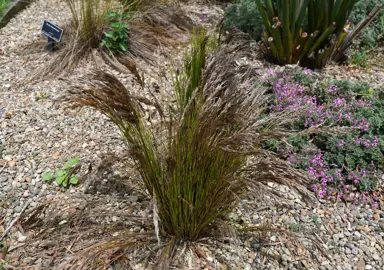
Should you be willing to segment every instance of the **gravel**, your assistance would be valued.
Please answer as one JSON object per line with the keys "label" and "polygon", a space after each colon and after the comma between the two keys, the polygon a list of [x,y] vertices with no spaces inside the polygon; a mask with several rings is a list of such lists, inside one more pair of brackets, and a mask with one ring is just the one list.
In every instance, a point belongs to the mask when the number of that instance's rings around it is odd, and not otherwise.
{"label": "gravel", "polygon": [[[0,30],[0,174],[0,222],[6,216],[6,224],[17,215],[28,200],[33,208],[40,203],[72,199],[75,206],[78,193],[82,195],[82,186],[71,188],[65,192],[56,186],[45,183],[41,176],[45,171],[59,169],[68,158],[79,157],[83,165],[96,164],[106,155],[112,153],[118,155],[124,154],[124,143],[115,127],[107,118],[91,109],[70,109],[67,104],[55,102],[56,97],[61,95],[66,86],[62,79],[46,80],[32,84],[23,84],[23,80],[50,57],[48,53],[42,51],[35,54],[22,54],[22,49],[31,45],[32,41],[44,40],[40,32],[40,26],[44,19],[55,21],[59,25],[64,25],[69,14],[63,1],[54,0],[50,1],[37,0],[15,18],[4,28]],[[269,232],[265,234],[241,235],[239,245],[219,245],[213,240],[211,246],[216,248],[205,251],[212,258],[219,258],[227,264],[228,269],[384,269],[384,202],[375,211],[367,206],[324,202],[306,205],[297,194],[280,185],[269,188],[278,188],[288,203],[282,205],[267,199],[262,200],[250,195],[234,210],[230,217],[232,223],[236,226],[263,226],[271,224],[275,227],[284,229],[295,235],[294,240],[286,233]],[[14,266],[42,265],[47,258],[32,257],[27,255],[18,259],[18,253],[10,252]],[[157,76],[163,69],[148,66],[139,61],[139,69],[143,70],[150,85],[160,80]],[[106,204],[107,209],[119,209],[140,205],[143,199],[137,194],[127,194],[125,201],[127,206],[115,206]],[[28,240],[28,232],[22,233],[13,228],[11,236],[14,245]],[[134,84],[129,77],[111,71],[128,85]],[[84,65],[77,69],[73,78],[89,70],[89,65]],[[190,7],[196,20],[198,19],[199,6]],[[113,214],[107,222],[119,222],[121,217]],[[334,70],[330,69],[325,72],[333,76],[342,76]],[[142,207],[138,207],[137,214],[146,215]],[[254,61],[260,68],[264,68],[265,63]],[[114,176],[120,175],[122,171],[115,171]],[[5,225],[0,223],[0,233]],[[82,175],[87,166],[83,166]],[[364,75],[353,75],[358,78]],[[313,239],[318,243],[317,247]]]}

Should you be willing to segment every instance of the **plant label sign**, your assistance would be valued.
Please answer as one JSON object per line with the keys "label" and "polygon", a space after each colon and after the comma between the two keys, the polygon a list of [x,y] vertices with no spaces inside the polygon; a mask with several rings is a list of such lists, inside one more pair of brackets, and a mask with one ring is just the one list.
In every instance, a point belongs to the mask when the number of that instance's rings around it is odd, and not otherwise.
{"label": "plant label sign", "polygon": [[41,29],[42,33],[48,37],[49,38],[57,42],[60,42],[62,38],[63,33],[63,29],[62,29],[53,23],[49,22],[46,20],[45,19]]}

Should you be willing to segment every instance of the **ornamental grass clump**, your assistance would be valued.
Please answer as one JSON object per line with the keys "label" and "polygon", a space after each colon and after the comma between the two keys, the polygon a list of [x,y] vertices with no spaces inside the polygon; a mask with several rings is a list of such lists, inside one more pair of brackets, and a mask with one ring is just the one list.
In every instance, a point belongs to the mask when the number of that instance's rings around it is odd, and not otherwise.
{"label": "ornamental grass clump", "polygon": [[349,25],[348,18],[357,0],[276,0],[278,1],[266,0],[262,1],[256,0],[257,5],[265,27],[262,37],[264,43],[267,49],[267,58],[271,61],[281,65],[299,63],[304,66],[312,68],[323,68],[331,58],[338,60],[356,35],[378,14],[381,4],[370,14],[366,20],[357,26],[355,31],[349,31]]}
{"label": "ornamental grass clump", "polygon": [[[208,57],[209,53],[214,47],[203,29],[199,29],[194,36],[191,47],[184,56],[181,66],[173,69],[175,104],[164,105],[159,102],[135,95],[113,76],[102,71],[97,71],[81,79],[80,83],[70,90],[67,99],[81,106],[90,106],[102,112],[116,124],[127,142],[129,153],[134,161],[145,191],[153,202],[154,228],[156,232],[165,232],[165,234],[157,233],[158,241],[169,241],[160,257],[170,262],[175,255],[176,247],[181,243],[197,241],[203,237],[212,235],[219,222],[224,219],[251,186],[261,193],[271,192],[263,185],[268,182],[277,182],[289,185],[306,195],[310,194],[307,189],[302,187],[307,184],[307,178],[259,146],[262,141],[272,138],[280,138],[286,135],[284,126],[302,113],[301,109],[274,113],[262,118],[270,97],[258,81],[256,71],[246,64],[241,64],[237,61],[246,55],[244,46],[250,43],[240,37],[230,37],[226,44]],[[145,120],[140,103],[153,106],[158,112],[158,119],[154,122]]]}

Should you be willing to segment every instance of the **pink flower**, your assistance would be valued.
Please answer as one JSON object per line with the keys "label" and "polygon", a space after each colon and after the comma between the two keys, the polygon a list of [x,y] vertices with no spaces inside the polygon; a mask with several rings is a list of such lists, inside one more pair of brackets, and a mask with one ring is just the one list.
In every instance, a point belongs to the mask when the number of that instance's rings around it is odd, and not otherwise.
{"label": "pink flower", "polygon": [[339,147],[342,148],[344,144],[343,140],[340,140],[338,144]]}
{"label": "pink flower", "polygon": [[334,106],[337,108],[342,107],[344,105],[345,99],[343,98],[336,98],[334,101]]}
{"label": "pink flower", "polygon": [[313,71],[309,69],[305,68],[304,68],[303,72],[307,75],[309,75],[313,73]]}
{"label": "pink flower", "polygon": [[329,93],[333,93],[338,91],[339,89],[339,88],[335,86],[331,86],[328,90]]}
{"label": "pink flower", "polygon": [[276,76],[277,74],[270,68],[268,68],[267,73],[269,76]]}
{"label": "pink flower", "polygon": [[319,198],[324,198],[326,194],[326,189],[324,189],[320,191],[319,194]]}
{"label": "pink flower", "polygon": [[361,179],[359,178],[355,178],[354,180],[353,178],[353,183],[356,184],[358,184],[359,183]]}
{"label": "pink flower", "polygon": [[372,142],[372,147],[377,147],[379,142],[379,138],[376,136],[374,136],[373,143]]}
{"label": "pink flower", "polygon": [[373,202],[372,204],[372,208],[375,209],[378,207],[378,203],[377,202]]}
{"label": "pink flower", "polygon": [[369,148],[371,144],[370,145],[370,140],[365,140],[364,143],[363,143],[366,148]]}

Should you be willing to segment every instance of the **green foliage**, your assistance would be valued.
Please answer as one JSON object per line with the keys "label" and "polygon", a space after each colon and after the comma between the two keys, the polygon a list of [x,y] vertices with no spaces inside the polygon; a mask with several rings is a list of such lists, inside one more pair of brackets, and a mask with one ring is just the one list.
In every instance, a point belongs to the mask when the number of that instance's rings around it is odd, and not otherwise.
{"label": "green foliage", "polygon": [[301,63],[301,65],[312,68],[322,68],[332,56],[334,51],[338,49],[346,36],[344,29],[349,14],[357,0],[340,0],[336,1],[330,0],[279,0],[275,1],[269,0],[256,0],[256,2],[266,30],[263,33],[263,40],[268,52],[268,59],[280,65]]}
{"label": "green foliage", "polygon": [[203,28],[199,28],[194,31],[191,42],[192,46],[190,51],[185,51],[183,58],[183,70],[173,70],[173,83],[177,97],[178,105],[179,110],[183,110],[186,106],[191,98],[195,90],[199,85],[201,79],[203,68],[204,68],[208,51],[214,49],[215,45],[212,40],[207,37],[207,31]]}
{"label": "green foliage", "polygon": [[354,64],[359,66],[363,68],[367,68],[369,66],[368,59],[369,61],[369,57],[364,50],[358,50],[357,52],[356,50],[352,56],[351,61]]}
{"label": "green foliage", "polygon": [[104,32],[104,38],[101,44],[101,48],[106,48],[111,55],[115,52],[126,52],[128,49],[128,35],[127,31],[129,30],[129,25],[125,21],[130,19],[130,14],[123,11],[118,12],[114,11],[109,11],[105,17],[106,20],[108,20],[108,26],[109,30]]}
{"label": "green foliage", "polygon": [[238,0],[233,4],[228,7],[225,11],[225,27],[228,29],[238,29],[244,32],[249,34],[251,37],[257,41],[261,40],[262,26],[262,20],[258,10],[256,4],[255,0]]}
{"label": "green foliage", "polygon": [[73,174],[75,167],[79,162],[79,158],[74,158],[70,159],[64,164],[63,169],[57,170],[53,173],[48,171],[49,172],[45,172],[42,176],[43,180],[49,182],[55,179],[55,181],[58,186],[62,186],[66,188],[70,186],[71,185],[77,185],[79,182],[79,178],[75,175],[73,175]]}
{"label": "green foliage", "polygon": [[294,81],[304,86],[310,86],[314,83],[314,79],[310,76],[308,76],[305,72],[301,71],[298,71],[294,73],[293,76]]}
{"label": "green foliage", "polygon": [[[380,13],[364,31],[361,35],[355,42],[356,46],[359,48],[364,46],[373,47],[380,41],[384,40],[384,8],[380,12]],[[359,0],[356,4],[352,11],[350,16],[350,20],[353,25],[357,25],[360,21],[366,18],[370,12],[375,6],[378,1],[381,1],[384,5],[384,0]]]}
{"label": "green foliage", "polygon": [[10,1],[11,0],[0,0],[0,16],[1,16],[4,10],[9,7]]}

